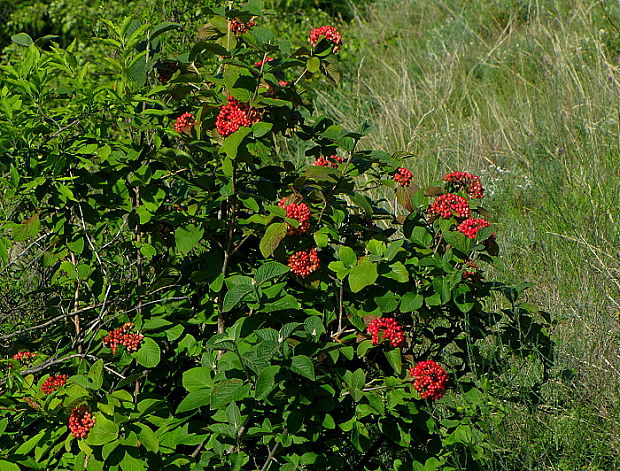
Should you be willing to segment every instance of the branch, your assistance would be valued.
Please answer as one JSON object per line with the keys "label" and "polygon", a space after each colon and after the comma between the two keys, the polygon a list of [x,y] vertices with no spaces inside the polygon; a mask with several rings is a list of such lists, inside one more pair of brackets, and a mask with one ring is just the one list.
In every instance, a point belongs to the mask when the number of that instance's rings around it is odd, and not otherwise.
{"label": "branch", "polygon": [[[88,354],[74,354],[61,358],[53,357],[34,367],[29,368],[18,373],[22,376],[32,373],[36,373],[56,364],[59,364],[71,359],[76,358],[87,358],[97,360],[98,357]],[[0,386],[4,386],[6,384],[6,380],[2,379],[0,381]]]}
{"label": "branch", "polygon": [[55,137],[64,131],[75,125],[80,123],[80,119],[76,119],[67,125],[61,128],[52,134],[50,137],[51,138]]}
{"label": "branch", "polygon": [[0,336],[0,340],[4,340],[12,338],[20,335],[27,332],[39,329],[44,328],[58,321],[71,316],[93,309],[100,307],[102,304],[91,306],[84,308],[82,308],[76,311],[69,312],[55,317],[41,324],[34,326],[29,327],[12,333]]}
{"label": "branch", "polygon": [[268,469],[270,462],[274,459],[275,455],[276,452],[280,445],[280,443],[276,443],[270,452],[266,460],[261,469],[261,471],[265,471]]}
{"label": "branch", "polygon": [[37,245],[39,241],[52,234],[50,233],[46,233],[42,235],[29,245],[17,255],[14,259],[7,263],[7,265],[0,270],[0,274],[1,274],[6,271],[8,267],[16,262],[22,255],[28,251],[35,245]]}

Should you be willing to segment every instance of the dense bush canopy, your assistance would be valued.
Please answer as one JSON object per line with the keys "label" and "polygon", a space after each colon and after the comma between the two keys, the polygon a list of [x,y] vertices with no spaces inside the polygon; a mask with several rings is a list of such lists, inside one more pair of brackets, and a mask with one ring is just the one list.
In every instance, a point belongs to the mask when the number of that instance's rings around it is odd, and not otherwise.
{"label": "dense bush canopy", "polygon": [[[2,271],[31,274],[16,290],[26,290],[37,311],[32,319],[11,319],[0,338],[6,353],[0,360],[0,465],[5,469],[224,469],[246,470],[341,469],[485,469],[487,439],[475,422],[482,410],[502,418],[502,401],[520,400],[503,376],[526,366],[540,370],[533,392],[546,378],[549,355],[548,316],[518,298],[527,285],[512,286],[485,279],[485,267],[499,263],[496,233],[482,205],[484,190],[479,178],[463,171],[441,176],[431,188],[418,188],[415,176],[400,164],[403,155],[362,148],[368,124],[349,131],[327,117],[316,115],[305,97],[318,77],[337,83],[334,62],[346,38],[332,25],[313,30],[304,45],[276,36],[264,26],[261,1],[251,1],[244,7],[203,8],[210,16],[190,49],[175,57],[166,56],[165,40],[181,26],[177,23],[141,24],[129,18],[119,25],[108,21],[105,33],[95,40],[96,62],[78,54],[78,42],[61,48],[50,37],[34,41],[26,33],[13,36],[20,57],[0,68],[0,143],[5,234],[0,241]],[[289,149],[293,145],[304,149],[307,161],[295,162]],[[24,268],[24,253],[32,265]]]}

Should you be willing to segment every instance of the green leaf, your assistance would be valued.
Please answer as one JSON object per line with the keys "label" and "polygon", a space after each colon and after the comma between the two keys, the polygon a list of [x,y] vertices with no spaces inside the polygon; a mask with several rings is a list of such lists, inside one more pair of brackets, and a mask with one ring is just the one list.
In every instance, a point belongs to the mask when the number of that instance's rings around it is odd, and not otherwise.
{"label": "green leaf", "polygon": [[147,69],[148,65],[147,60],[148,51],[144,51],[134,57],[132,61],[126,70],[127,72],[127,76],[135,83],[140,84],[144,84],[146,77]]}
{"label": "green leaf", "polygon": [[365,339],[367,340],[364,340],[358,345],[357,350],[357,354],[359,357],[363,357],[366,353],[367,351],[373,347],[371,340]]}
{"label": "green leaf", "polygon": [[329,237],[327,234],[320,232],[315,232],[313,235],[314,240],[317,247],[322,248],[326,247],[328,245],[329,241]]}
{"label": "green leaf", "polygon": [[16,464],[4,460],[0,460],[0,471],[20,471],[20,467]]}
{"label": "green leaf", "polygon": [[141,346],[136,352],[132,353],[133,358],[141,365],[147,368],[153,368],[157,366],[160,361],[161,351],[159,345],[153,339],[149,337],[145,337],[142,342]]}
{"label": "green leaf", "polygon": [[185,254],[189,253],[192,249],[202,238],[204,234],[203,229],[199,228],[194,225],[189,225],[185,227],[178,227],[175,231],[175,237],[176,247],[179,252]]}
{"label": "green leaf", "polygon": [[158,452],[159,448],[160,441],[153,431],[150,427],[141,423],[136,424],[142,429],[138,434],[138,438],[146,450],[153,452]]}
{"label": "green leaf", "polygon": [[409,274],[405,266],[400,262],[396,262],[390,266],[391,271],[382,275],[395,280],[401,283],[405,283],[409,281]]}
{"label": "green leaf", "polygon": [[11,40],[15,43],[21,46],[27,47],[33,44],[33,39],[27,34],[22,32],[11,36]]}
{"label": "green leaf", "polygon": [[13,226],[12,231],[12,237],[15,242],[21,242],[36,237],[39,231],[41,226],[39,217],[38,213],[23,222],[22,224],[17,224]]}
{"label": "green leaf", "polygon": [[300,305],[296,297],[292,295],[288,294],[271,303],[265,305],[263,309],[265,313],[274,312],[283,310],[294,309],[299,309]]}
{"label": "green leaf", "polygon": [[274,342],[279,343],[279,336],[278,331],[272,328],[263,328],[265,329],[260,329],[256,331],[255,332],[258,337],[265,340],[269,340]]}
{"label": "green leaf", "polygon": [[62,194],[66,199],[77,202],[77,200],[73,193],[73,192],[70,188],[65,185],[58,183],[56,183],[56,187],[60,194]]}
{"label": "green leaf", "polygon": [[211,398],[211,409],[220,409],[227,405],[235,399],[238,391],[243,385],[243,381],[239,379],[228,379],[220,382],[214,386]]}
{"label": "green leaf", "polygon": [[220,151],[226,154],[229,159],[235,159],[238,153],[239,147],[247,135],[251,132],[251,128],[243,126],[238,129],[237,131],[226,137],[221,147],[220,146]]}
{"label": "green leaf", "polygon": [[321,62],[319,58],[315,56],[309,58],[306,64],[306,67],[310,73],[316,73],[320,68]]}
{"label": "green leaf", "polygon": [[95,446],[104,445],[117,439],[118,437],[119,428],[117,424],[106,418],[101,412],[97,412],[94,414],[95,418],[95,425],[89,432],[86,439],[87,445]]}
{"label": "green leaf", "polygon": [[339,250],[339,256],[340,260],[344,263],[347,268],[353,268],[357,263],[357,258],[352,248],[347,246],[342,246]]}
{"label": "green leaf", "polygon": [[239,284],[234,286],[226,292],[223,302],[223,312],[228,312],[234,308],[237,304],[243,300],[243,298],[254,291],[254,287],[249,284]]}
{"label": "green leaf", "polygon": [[89,371],[88,377],[92,383],[92,388],[96,390],[102,387],[103,381],[103,366],[104,362],[103,359],[99,359],[92,365]]}
{"label": "green leaf", "polygon": [[30,438],[25,442],[19,446],[15,452],[16,454],[25,455],[29,454],[35,447],[43,437],[45,434],[44,430],[38,433]]}
{"label": "green leaf", "polygon": [[178,406],[175,413],[179,414],[185,412],[193,410],[203,406],[209,405],[211,401],[211,391],[204,389],[190,392],[188,394],[181,402]]}
{"label": "green leaf", "polygon": [[364,260],[352,269],[348,278],[351,291],[356,293],[375,282],[378,276],[377,265],[369,261]]}
{"label": "green leaf", "polygon": [[255,137],[259,138],[265,135],[270,132],[274,124],[261,121],[258,122],[252,125],[252,133]]}
{"label": "green leaf", "polygon": [[167,22],[161,22],[155,26],[149,35],[149,39],[152,40],[164,33],[173,30],[178,30],[183,26],[179,23]]}
{"label": "green leaf", "polygon": [[292,323],[288,323],[281,327],[281,328],[278,334],[278,342],[282,343],[283,342],[296,330],[300,327],[302,326],[302,323],[293,322]]}
{"label": "green leaf", "polygon": [[366,244],[366,248],[368,252],[379,257],[383,257],[384,254],[386,250],[386,247],[384,242],[374,239],[370,239]]}
{"label": "green leaf", "polygon": [[142,188],[140,194],[143,204],[150,213],[155,213],[159,207],[160,207],[166,196],[166,193],[164,189],[150,186]]}
{"label": "green leaf", "polygon": [[120,463],[121,471],[146,471],[147,469],[144,461],[131,455],[130,451],[126,448],[125,453],[123,458]]}
{"label": "green leaf", "polygon": [[400,307],[401,312],[411,312],[415,311],[419,309],[423,306],[424,298],[422,295],[416,292],[406,292],[402,297]]}
{"label": "green leaf", "polygon": [[260,401],[266,398],[272,392],[275,387],[275,377],[280,370],[280,366],[270,366],[260,370],[256,383],[255,388],[255,399]]}
{"label": "green leaf", "polygon": [[262,27],[254,27],[251,31],[252,38],[254,38],[258,45],[269,44],[274,38],[273,33],[268,28]]}
{"label": "green leaf", "polygon": [[395,375],[399,376],[402,371],[402,361],[401,350],[398,348],[394,348],[396,349],[389,350],[385,352],[386,359],[387,359],[391,367],[393,368]]}
{"label": "green leaf", "polygon": [[272,255],[286,235],[288,226],[288,223],[273,223],[267,227],[264,235],[261,240],[259,245],[261,253],[264,257],[268,257]]}
{"label": "green leaf", "polygon": [[429,246],[433,240],[432,234],[424,227],[419,226],[415,226],[412,231],[410,238],[412,242],[421,247],[425,248]]}
{"label": "green leaf", "polygon": [[360,193],[356,193],[351,196],[354,203],[356,203],[359,207],[363,209],[367,217],[369,218],[373,215],[373,211],[370,200],[368,197]]}
{"label": "green leaf", "polygon": [[312,360],[308,357],[304,355],[298,355],[293,358],[291,364],[291,371],[299,374],[313,381],[315,380],[315,373],[314,366]]}
{"label": "green leaf", "polygon": [[289,267],[281,263],[274,261],[269,261],[258,268],[255,274],[254,278],[257,286],[261,285],[267,281],[282,275],[290,271]]}
{"label": "green leaf", "polygon": [[365,385],[366,381],[366,375],[363,370],[360,368],[355,371],[356,372],[346,371],[343,378],[348,387],[351,389],[361,390]]}
{"label": "green leaf", "polygon": [[315,316],[309,316],[304,322],[304,329],[314,337],[317,337],[325,333],[325,328],[323,324],[322,318]]}
{"label": "green leaf", "polygon": [[188,370],[183,373],[182,382],[184,388],[190,392],[213,388],[213,381],[211,375],[211,369],[206,367],[195,367]]}
{"label": "green leaf", "polygon": [[242,420],[241,413],[239,408],[233,400],[228,406],[226,410],[226,414],[228,423],[236,429],[237,429],[241,426]]}

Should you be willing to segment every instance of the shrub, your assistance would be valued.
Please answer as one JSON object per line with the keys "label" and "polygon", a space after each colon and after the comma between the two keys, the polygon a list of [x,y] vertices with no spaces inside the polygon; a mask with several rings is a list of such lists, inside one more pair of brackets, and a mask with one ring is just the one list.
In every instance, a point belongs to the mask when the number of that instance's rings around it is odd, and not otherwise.
{"label": "shrub", "polygon": [[[544,316],[516,299],[524,287],[484,281],[481,268],[495,263],[498,249],[492,227],[479,226],[472,238],[456,229],[467,216],[484,211],[465,188],[442,181],[424,191],[397,155],[359,148],[368,126],[350,132],[325,117],[315,117],[303,98],[305,79],[321,75],[333,81],[334,39],[347,41],[328,28],[301,48],[273,35],[261,23],[260,2],[252,1],[245,8],[216,8],[183,62],[163,57],[160,40],[179,25],[112,24],[101,46],[109,49],[106,68],[76,61],[72,47],[43,51],[22,35],[23,61],[1,67],[0,123],[6,218],[0,253],[5,267],[15,264],[17,255],[34,253],[30,263],[42,266],[45,285],[41,315],[9,328],[0,336],[8,355],[1,361],[0,462],[10,470],[14,463],[33,469],[378,469],[449,469],[453,465],[482,466],[487,455],[484,436],[475,423],[480,409],[508,398],[492,379],[523,358],[545,358],[548,350]],[[303,141],[310,162],[295,167],[278,143],[289,138]],[[375,194],[378,187],[396,195],[402,214],[394,213]],[[506,295],[507,308],[492,313],[488,300],[495,293]],[[37,354],[19,362],[12,356],[25,349]],[[494,353],[496,344],[511,345],[501,357]],[[161,64],[171,64],[161,81]]]}

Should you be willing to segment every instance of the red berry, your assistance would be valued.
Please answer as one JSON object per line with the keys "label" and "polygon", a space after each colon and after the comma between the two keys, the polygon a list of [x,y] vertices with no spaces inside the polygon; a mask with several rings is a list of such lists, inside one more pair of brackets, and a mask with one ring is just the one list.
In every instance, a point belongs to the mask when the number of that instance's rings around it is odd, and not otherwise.
{"label": "red berry", "polygon": [[398,168],[397,172],[394,174],[393,179],[402,186],[407,187],[409,186],[412,179],[413,174],[408,169],[404,168]]}
{"label": "red berry", "polygon": [[252,27],[257,24],[252,20],[246,23],[243,22],[235,18],[230,21],[230,31],[236,33],[242,34],[248,32]]}
{"label": "red berry", "polygon": [[416,366],[411,368],[409,371],[410,376],[414,379],[413,386],[420,394],[421,398],[440,399],[444,394],[450,378],[441,365],[431,360],[419,362]]}
{"label": "red berry", "polygon": [[118,345],[123,345],[129,353],[137,350],[141,341],[144,337],[143,335],[129,332],[133,327],[133,323],[129,322],[122,326],[109,332],[108,335],[103,338],[103,344],[111,349],[112,353],[115,355]]}
{"label": "red berry", "polygon": [[258,112],[250,109],[249,104],[240,102],[232,97],[228,97],[228,104],[222,106],[216,120],[216,127],[218,132],[221,136],[226,137],[235,132],[242,126],[248,127],[260,120],[259,117]]}
{"label": "red berry", "polygon": [[95,422],[94,418],[88,409],[89,406],[83,405],[79,407],[73,408],[69,418],[68,427],[73,436],[77,438],[85,438],[89,430],[94,426]]}
{"label": "red berry", "polygon": [[466,280],[475,281],[479,281],[482,277],[479,271],[479,267],[475,262],[471,261],[465,261],[464,265],[465,270],[462,275],[462,279]]}
{"label": "red berry", "polygon": [[322,156],[318,157],[312,165],[316,166],[327,167],[337,168],[340,163],[344,162],[345,158],[335,155],[331,155],[328,159]]}
{"label": "red berry", "polygon": [[466,199],[460,196],[449,193],[438,196],[431,204],[428,209],[429,216],[439,216],[446,219],[452,217],[453,214],[460,218],[469,218],[471,211]]}
{"label": "red berry", "polygon": [[37,354],[33,352],[26,351],[24,352],[19,352],[13,355],[13,359],[20,361],[28,361],[36,357],[38,355]]}
{"label": "red berry", "polygon": [[42,391],[46,394],[50,394],[65,384],[67,377],[66,375],[54,375],[47,378],[42,385],[40,389]]}
{"label": "red berry", "polygon": [[311,30],[309,37],[309,41],[312,47],[316,47],[320,40],[321,36],[325,37],[328,41],[334,44],[333,49],[334,53],[338,51],[342,45],[342,37],[341,33],[337,31],[335,27],[329,26],[324,26]]}
{"label": "red berry", "polygon": [[310,226],[310,208],[304,203],[296,203],[286,204],[286,198],[283,198],[278,202],[278,206],[286,209],[286,217],[299,221],[299,225],[296,229],[291,225],[289,225],[287,232],[290,235],[303,233],[307,232]]}
{"label": "red berry", "polygon": [[484,190],[481,184],[480,177],[466,172],[454,172],[445,175],[444,180],[452,185],[455,189],[464,188],[471,198],[484,198]]}
{"label": "red berry", "polygon": [[301,277],[305,278],[318,269],[320,262],[315,248],[308,251],[299,251],[292,255],[288,259],[288,265],[292,272]]}
{"label": "red berry", "polygon": [[394,319],[381,317],[374,319],[368,326],[366,331],[372,335],[371,341],[373,345],[379,345],[382,340],[388,340],[393,347],[399,347],[403,345],[404,341],[404,336],[401,325]]}
{"label": "red berry", "polygon": [[191,113],[187,112],[177,118],[175,122],[175,126],[174,127],[177,132],[181,133],[185,133],[191,129],[196,123],[195,118]]}
{"label": "red berry", "polygon": [[490,227],[490,223],[484,219],[468,218],[456,227],[458,231],[464,234],[471,239],[475,238],[479,229],[485,227]]}
{"label": "red berry", "polygon": [[255,66],[259,68],[263,66],[264,63],[267,63],[272,61],[275,60],[273,57],[268,57],[263,61],[258,61],[254,63]]}

